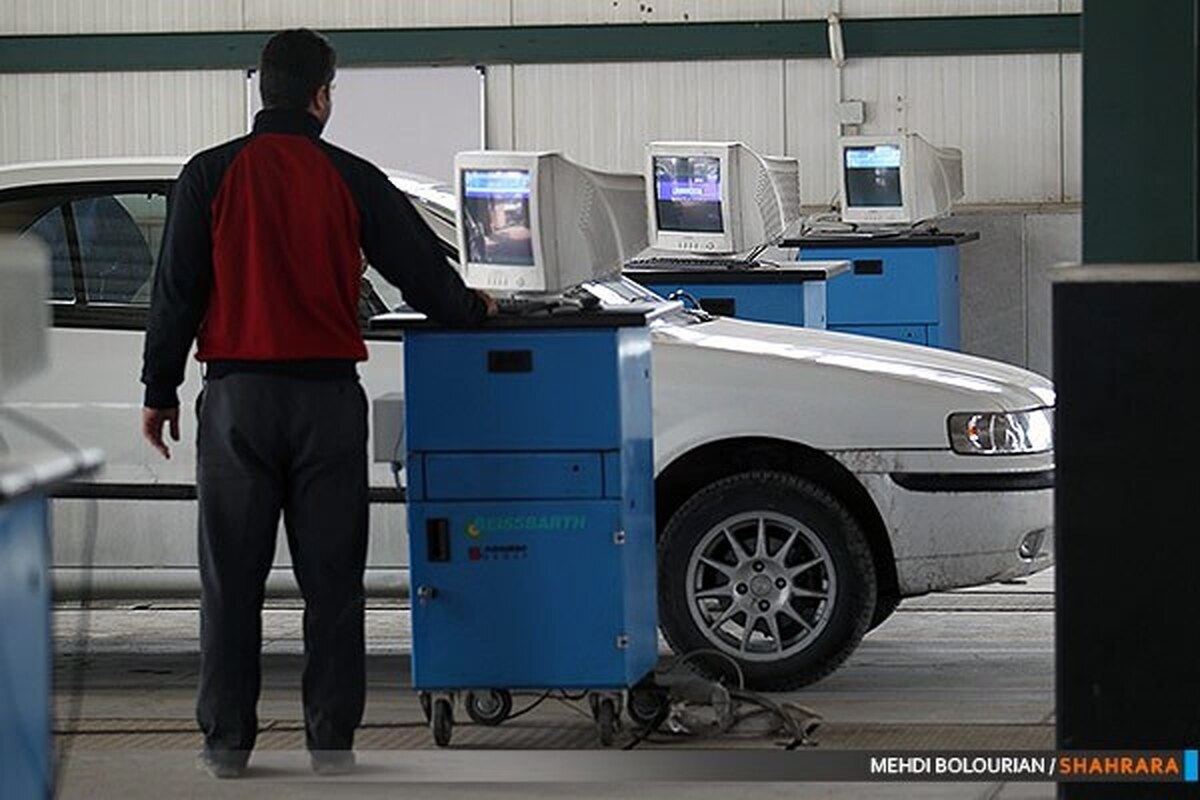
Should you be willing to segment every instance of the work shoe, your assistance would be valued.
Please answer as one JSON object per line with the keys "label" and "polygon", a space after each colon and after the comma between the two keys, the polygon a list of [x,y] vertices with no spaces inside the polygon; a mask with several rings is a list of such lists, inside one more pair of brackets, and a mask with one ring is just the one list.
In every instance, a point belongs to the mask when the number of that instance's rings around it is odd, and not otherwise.
{"label": "work shoe", "polygon": [[197,768],[207,772],[212,777],[218,779],[232,779],[241,777],[244,773],[246,768],[246,760],[236,754],[214,753],[203,749],[197,757],[196,762]]}
{"label": "work shoe", "polygon": [[352,771],[356,764],[354,752],[349,750],[321,750],[319,751],[310,751],[310,761],[312,769],[317,775],[328,776],[343,775]]}

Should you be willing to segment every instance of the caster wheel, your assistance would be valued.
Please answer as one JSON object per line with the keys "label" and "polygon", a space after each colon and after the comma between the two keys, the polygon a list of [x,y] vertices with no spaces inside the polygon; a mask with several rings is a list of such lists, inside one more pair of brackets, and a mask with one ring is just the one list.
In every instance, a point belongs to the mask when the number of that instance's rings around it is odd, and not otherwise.
{"label": "caster wheel", "polygon": [[614,743],[617,721],[616,703],[610,698],[604,698],[598,702],[596,713],[597,730],[600,744],[604,747],[609,747]]}
{"label": "caster wheel", "polygon": [[440,747],[446,747],[450,743],[453,725],[452,707],[450,701],[444,698],[438,698],[432,702],[432,710],[430,722],[435,743]]}
{"label": "caster wheel", "polygon": [[648,727],[659,721],[659,717],[666,709],[668,701],[665,691],[658,688],[635,688],[629,692],[626,704],[626,709],[631,720],[639,726]]}
{"label": "caster wheel", "polygon": [[419,692],[418,695],[419,704],[425,720],[427,724],[431,722],[432,712],[432,699],[430,694],[426,692]]}
{"label": "caster wheel", "polygon": [[487,726],[496,726],[506,720],[512,711],[512,695],[506,690],[487,690],[479,693],[468,692],[465,698],[465,705],[468,716],[476,723]]}

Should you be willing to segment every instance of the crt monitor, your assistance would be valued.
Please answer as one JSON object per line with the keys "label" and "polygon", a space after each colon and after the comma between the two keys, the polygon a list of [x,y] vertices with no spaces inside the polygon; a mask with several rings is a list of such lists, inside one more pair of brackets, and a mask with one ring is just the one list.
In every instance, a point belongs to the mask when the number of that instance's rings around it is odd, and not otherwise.
{"label": "crt monitor", "polygon": [[742,253],[778,239],[790,218],[799,216],[799,167],[795,159],[766,159],[738,142],[658,142],[648,145],[645,164],[647,219],[651,247],[658,250],[712,255]]}
{"label": "crt monitor", "polygon": [[934,147],[915,133],[872,136],[846,136],[839,140],[841,215],[843,222],[861,224],[914,224],[948,214],[954,202],[963,196],[962,155],[958,149]]}
{"label": "crt monitor", "polygon": [[465,260],[469,263],[484,264],[491,266],[533,267],[535,263],[533,248],[531,213],[532,171],[525,169],[467,169],[462,172],[462,202],[467,228]]}
{"label": "crt monitor", "polygon": [[796,157],[762,156],[762,160],[766,166],[779,198],[782,227],[786,231],[799,223],[803,217],[801,201],[800,164]]}
{"label": "crt monitor", "polygon": [[459,204],[457,231],[461,266],[465,281],[472,287],[500,292],[557,293],[581,283],[617,274],[624,262],[646,246],[644,195],[641,176],[603,172],[583,167],[556,153],[482,151],[461,153],[455,159],[456,188]]}
{"label": "crt monitor", "polygon": [[724,232],[722,185],[722,159],[714,155],[661,155],[654,158],[655,212],[660,230],[720,234]]}

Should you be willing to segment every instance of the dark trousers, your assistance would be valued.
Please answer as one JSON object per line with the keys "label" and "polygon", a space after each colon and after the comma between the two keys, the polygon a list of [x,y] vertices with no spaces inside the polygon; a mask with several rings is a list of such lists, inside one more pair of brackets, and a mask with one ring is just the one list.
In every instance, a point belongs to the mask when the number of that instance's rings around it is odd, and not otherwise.
{"label": "dark trousers", "polygon": [[202,586],[200,627],[201,661],[197,716],[209,752],[245,759],[255,744],[260,677],[261,617],[265,582],[274,557],[280,512],[283,516],[295,574],[305,602],[304,623],[305,656],[302,683],[307,745],[310,750],[349,750],[363,711],[365,692],[364,611],[363,577],[367,544],[366,398],[356,379],[318,380],[239,371],[207,382],[199,401],[198,444],[199,562]]}

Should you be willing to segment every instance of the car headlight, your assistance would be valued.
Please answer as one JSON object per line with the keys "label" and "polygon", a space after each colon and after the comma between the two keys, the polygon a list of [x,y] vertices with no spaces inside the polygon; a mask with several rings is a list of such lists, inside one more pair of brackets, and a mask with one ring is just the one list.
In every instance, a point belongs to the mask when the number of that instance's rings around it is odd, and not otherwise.
{"label": "car headlight", "polygon": [[1002,455],[1044,452],[1053,449],[1053,408],[1039,408],[1020,412],[967,412],[951,414],[948,421],[950,443],[955,452],[968,455]]}

